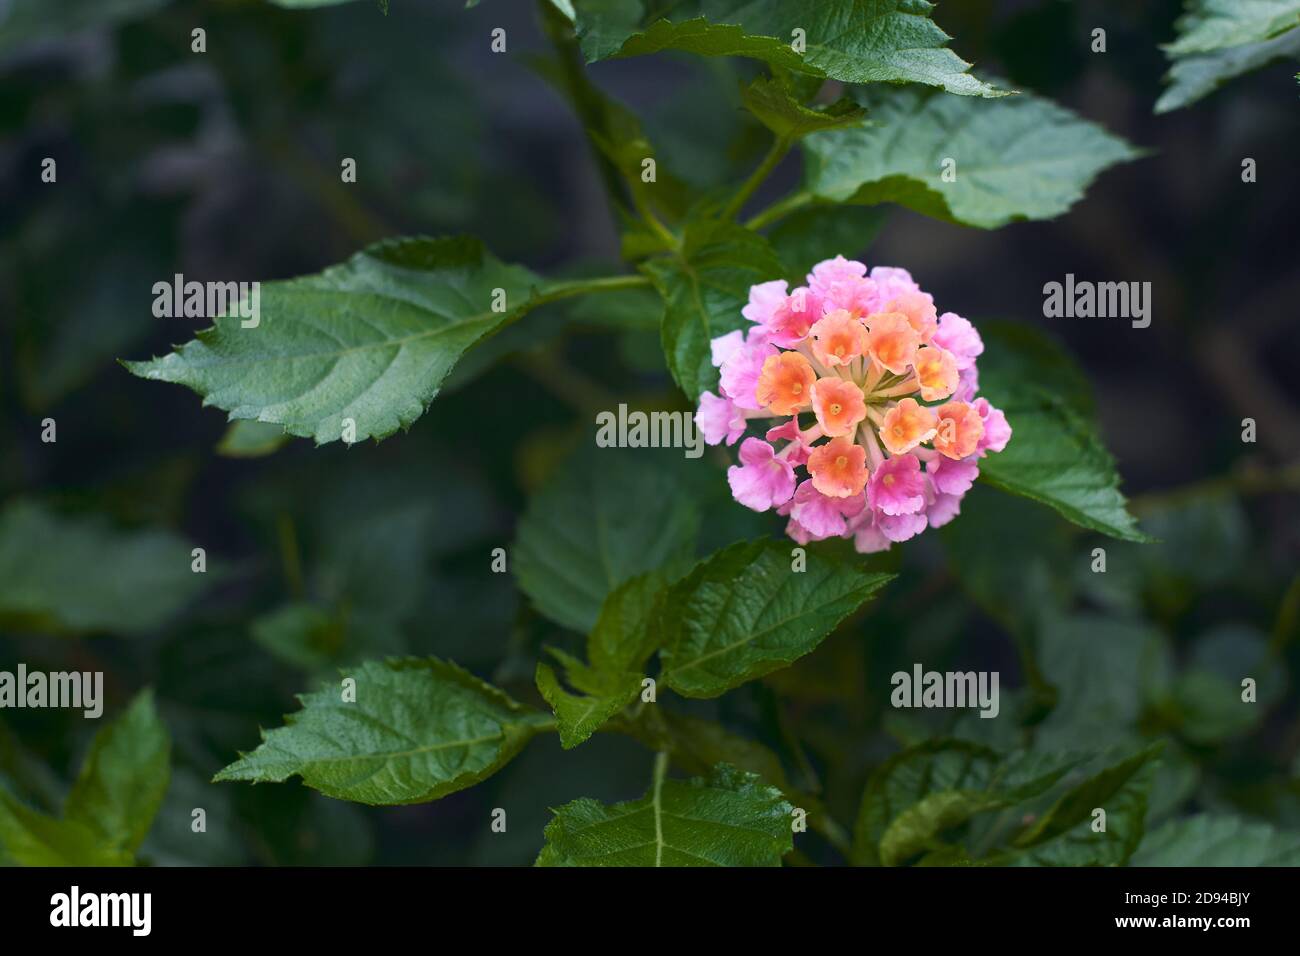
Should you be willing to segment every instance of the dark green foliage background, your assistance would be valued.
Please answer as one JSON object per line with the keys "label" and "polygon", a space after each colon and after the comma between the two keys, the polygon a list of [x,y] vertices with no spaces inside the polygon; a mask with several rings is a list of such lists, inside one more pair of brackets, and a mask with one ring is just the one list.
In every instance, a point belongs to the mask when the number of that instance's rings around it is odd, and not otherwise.
{"label": "dark green foliage background", "polygon": [[[152,283],[163,278],[274,280],[316,271],[387,235],[473,233],[501,258],[553,276],[616,272],[619,236],[577,121],[528,64],[548,49],[529,4],[394,1],[387,20],[368,2],[298,13],[257,2],[178,2],[123,22],[11,44],[0,38],[0,492],[120,530],[165,529],[208,549],[209,590],[177,603],[174,580],[153,580],[141,601],[168,612],[127,632],[44,634],[28,620],[0,618],[0,668],[104,670],[107,721],[148,685],[171,737],[171,784],[139,859],[157,864],[529,864],[537,857],[552,808],[586,796],[607,804],[644,795],[654,755],[632,737],[601,733],[571,751],[545,733],[485,783],[425,805],[381,809],[331,800],[301,786],[208,782],[338,665],[391,654],[438,655],[540,708],[533,671],[546,646],[582,653],[583,640],[538,614],[509,575],[488,573],[491,549],[511,545],[520,515],[569,451],[590,441],[593,411],[628,403],[687,409],[662,362],[654,297],[563,302],[540,309],[455,371],[443,393],[407,434],[352,448],[295,440],[268,458],[218,455],[226,422],[185,391],[130,377],[114,360],[159,354],[195,333],[194,320],[152,318]],[[1216,843],[1294,855],[1254,825],[1300,832],[1300,732],[1293,679],[1300,653],[1300,521],[1295,350],[1295,95],[1281,66],[1242,79],[1194,107],[1151,119],[1177,5],[989,1],[944,4],[935,16],[982,72],[1053,98],[1156,154],[1108,173],[1066,217],[983,232],[897,210],[853,222],[836,250],[911,270],[941,306],[975,319],[1023,321],[1067,342],[1091,383],[1099,422],[1151,545],[1121,543],[1074,528],[1045,507],[979,485],[953,524],[867,564],[899,576],[810,656],[719,698],[664,704],[767,745],[790,783],[851,830],[868,776],[903,746],[952,735],[1062,761],[1065,754],[1166,742],[1148,803],[1147,830],[1203,812],[1226,818],[1165,831],[1166,860],[1201,863]],[[767,136],[739,104],[752,62],[666,55],[594,66],[595,81],[639,110],[668,170],[698,189],[736,185],[761,158]],[[55,815],[97,728],[72,712],[0,714],[0,787]],[[1002,673],[1002,716],[996,722],[889,707],[889,675],[918,661],[933,669],[995,669]],[[1157,314],[1146,331],[1120,320],[1043,320],[1041,286],[1068,273],[1095,279],[1152,280]],[[701,554],[779,527],[731,503],[720,463],[691,472]],[[990,848],[1014,821],[999,806],[958,830],[966,845]],[[791,862],[844,862],[819,833],[797,836]],[[1246,713],[1229,702],[1242,675],[1260,681],[1260,702]],[[800,174],[792,156],[758,197],[776,199]],[[208,840],[190,834],[190,808],[207,808]],[[58,186],[38,182],[42,157],[58,157]],[[339,157],[357,158],[358,184],[339,183]],[[1108,53],[1088,53],[1088,32],[1108,27]],[[490,54],[487,36],[505,26],[511,53]],[[1259,443],[1239,442],[1244,416],[1259,420]],[[193,26],[207,28],[208,54],[188,50]],[[1257,159],[1259,183],[1240,182],[1241,157]],[[1095,546],[1107,548],[1107,574],[1088,572]],[[508,833],[489,831],[493,807],[508,810]],[[44,417],[57,419],[58,444],[39,441]]]}

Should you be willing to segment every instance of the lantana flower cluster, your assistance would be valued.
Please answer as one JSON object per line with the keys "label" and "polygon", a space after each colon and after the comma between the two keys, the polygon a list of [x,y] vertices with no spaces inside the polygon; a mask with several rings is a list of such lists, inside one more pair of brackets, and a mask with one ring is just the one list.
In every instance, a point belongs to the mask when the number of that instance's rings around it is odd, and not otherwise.
{"label": "lantana flower cluster", "polygon": [[741,314],[753,324],[712,340],[712,361],[720,370],[719,394],[703,393],[694,419],[707,443],[735,445],[754,419],[773,419],[763,437],[746,437],[739,447],[740,464],[727,470],[730,487],[737,502],[759,512],[771,509],[788,518],[787,535],[801,544],[833,537],[853,538],[857,552],[875,553],[953,519],[979,471],[979,459],[1004,449],[1012,434],[1004,414],[977,394],[976,360],[985,347],[973,324],[953,312],[938,314],[933,301],[902,268],[867,266],[840,256],[815,265],[803,286],[790,290],[784,280],[754,284]]}

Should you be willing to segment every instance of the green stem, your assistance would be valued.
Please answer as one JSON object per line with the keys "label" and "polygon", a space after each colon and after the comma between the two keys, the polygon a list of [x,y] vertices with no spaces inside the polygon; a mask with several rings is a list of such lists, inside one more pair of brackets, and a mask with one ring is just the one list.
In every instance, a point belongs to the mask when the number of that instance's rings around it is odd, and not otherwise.
{"label": "green stem", "polygon": [[745,203],[790,150],[792,142],[786,138],[778,137],[760,164],[743,184],[722,211],[722,219],[733,219]]}
{"label": "green stem", "polygon": [[653,789],[657,790],[661,787],[669,767],[670,759],[670,754],[666,751],[658,751],[656,755],[654,763],[653,776]]}
{"label": "green stem", "polygon": [[760,230],[789,214],[815,202],[812,194],[806,191],[801,191],[790,195],[761,211],[744,224],[748,229]]}
{"label": "green stem", "polygon": [[641,184],[610,158],[598,144],[592,134],[593,129],[610,134],[610,110],[615,108],[606,105],[605,97],[588,78],[572,24],[556,11],[550,0],[538,0],[544,30],[555,51],[573,108],[587,134],[587,141],[611,201],[621,209],[627,209],[621,195],[621,186],[625,184],[633,206],[650,230],[656,234],[668,249],[675,250],[679,247],[679,240],[652,211],[641,191]]}
{"label": "green stem", "polygon": [[601,107],[603,96],[591,83],[587,76],[582,56],[574,35],[573,25],[556,10],[551,0],[538,0],[539,13],[544,31],[555,52],[573,109],[586,134],[586,142],[610,200],[618,208],[627,209],[622,194],[622,176],[616,165],[598,146],[591,135],[592,129],[602,129],[606,126]]}
{"label": "green stem", "polygon": [[648,286],[650,281],[647,276],[636,274],[628,274],[590,279],[581,279],[554,283],[545,291],[530,302],[530,308],[571,297],[596,292],[611,291]]}
{"label": "green stem", "polygon": [[635,208],[645,223],[665,244],[670,249],[674,251],[680,249],[680,239],[672,233],[654,213],[646,201],[639,188],[639,184],[629,180],[629,188]]}
{"label": "green stem", "polygon": [[656,754],[653,771],[652,802],[654,813],[656,856],[655,863],[656,867],[662,866],[662,852],[664,845],[662,826],[661,794],[663,782],[666,776],[669,765],[669,756],[667,752],[661,751]]}

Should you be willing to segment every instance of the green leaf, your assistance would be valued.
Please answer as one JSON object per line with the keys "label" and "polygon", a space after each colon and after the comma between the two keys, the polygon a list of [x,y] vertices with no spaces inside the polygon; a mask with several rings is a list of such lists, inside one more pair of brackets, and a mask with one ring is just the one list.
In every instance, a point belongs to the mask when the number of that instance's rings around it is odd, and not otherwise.
{"label": "green leaf", "polygon": [[792,570],[791,545],[768,540],[737,543],[710,556],[667,592],[655,622],[662,663],[661,682],[686,697],[715,697],[736,686],[778,669],[812,651],[832,630],[894,576],[865,572],[825,557],[818,551],[808,550],[805,570]]}
{"label": "green leaf", "polygon": [[1078,760],[1068,755],[1017,753],[1004,758],[987,747],[967,741],[942,738],[919,743],[891,757],[874,772],[865,789],[854,834],[853,861],[859,865],[896,865],[927,850],[941,850],[940,835],[982,812],[1018,804],[1050,789]]}
{"label": "green leaf", "polygon": [[97,733],[67,800],[64,819],[85,825],[94,833],[101,844],[115,852],[134,853],[146,836],[166,793],[170,775],[170,738],[156,711],[152,694],[148,689],[138,695],[124,713]]}
{"label": "green leaf", "polygon": [[536,672],[536,681],[538,689],[555,714],[563,749],[570,749],[585,741],[608,720],[634,700],[640,690],[641,675],[633,673],[624,673],[585,687],[590,693],[580,695],[570,693],[563,688],[553,669],[545,663],[539,663]]}
{"label": "green leaf", "polygon": [[1084,561],[1069,527],[1055,514],[1026,499],[1001,493],[988,486],[976,485],[962,502],[961,520],[953,521],[941,528],[941,537],[950,554],[949,569],[983,611],[1018,637],[1031,634],[1045,612],[1064,610],[1073,594],[1065,574],[1073,562]]}
{"label": "green leaf", "polygon": [[799,209],[782,219],[767,236],[775,253],[787,267],[789,277],[802,284],[805,276],[819,262],[837,255],[855,258],[870,246],[888,219],[886,208],[820,203]]}
{"label": "green leaf", "polygon": [[576,695],[564,690],[554,671],[547,664],[539,664],[536,673],[536,685],[556,716],[563,748],[569,749],[581,743],[637,697],[643,680],[643,665],[655,649],[650,626],[653,614],[671,576],[671,570],[654,570],[629,579],[612,591],[605,600],[587,642],[588,664],[555,649],[550,651],[564,666],[568,682],[583,694]]}
{"label": "green leaf", "polygon": [[[1031,93],[992,101],[944,96],[932,90],[871,88],[857,94],[873,118],[870,126],[812,134],[803,142],[807,157],[806,188],[813,194],[833,201],[869,204],[895,202],[931,217],[984,228],[995,228],[1017,220],[1050,219],[1067,211],[1100,172],[1118,163],[1138,158],[1141,153],[1103,128]],[[944,182],[945,160],[955,161],[955,180]]]}
{"label": "green leaf", "polygon": [[1052,392],[1077,413],[1091,420],[1095,414],[1091,382],[1074,358],[1058,340],[1027,323],[992,320],[982,322],[978,325],[987,347],[979,359],[980,381],[984,381],[986,371],[999,381],[1023,381]]}
{"label": "green leaf", "polygon": [[1179,35],[1174,42],[1163,47],[1172,56],[1200,53],[1266,41],[1300,26],[1300,0],[1188,0],[1185,12],[1176,25]]}
{"label": "green leaf", "polygon": [[661,334],[665,355],[673,377],[691,401],[717,386],[718,372],[711,362],[711,339],[751,324],[741,315],[752,285],[782,277],[785,270],[766,240],[755,232],[728,222],[697,220],[687,224],[681,248],[674,256],[650,260],[642,266],[666,302]]}
{"label": "green leaf", "polygon": [[325,685],[319,691],[301,696],[302,710],[286,717],[285,726],[265,732],[260,746],[219,772],[214,779],[278,783],[298,774],[307,785],[330,797],[375,805],[410,804],[434,800],[485,779],[511,759],[549,721],[455,665],[432,658],[365,662],[344,676],[355,680],[355,701],[345,701],[342,687]]}
{"label": "green leaf", "polygon": [[[1191,648],[1186,667],[1170,687],[1168,705],[1163,712],[1182,738],[1201,746],[1214,745],[1252,732],[1287,694],[1288,679],[1283,662],[1272,654],[1266,636],[1242,625],[1226,625],[1198,638]],[[1241,680],[1250,676],[1257,684],[1257,699],[1243,702]]]}
{"label": "green leaf", "polygon": [[[1010,861],[1024,865],[1124,865],[1142,841],[1149,793],[1162,743],[1156,743],[1105,769],[1068,790],[1036,823],[1016,838]],[[1095,809],[1105,809],[1105,831],[1093,831]]]}
{"label": "green leaf", "polygon": [[147,690],[139,694],[123,714],[97,732],[66,802],[62,818],[56,818],[28,808],[0,785],[0,856],[28,866],[128,866],[134,863],[134,854],[149,832],[168,787],[170,771],[170,739],[155,710],[152,693]]}
{"label": "green leaf", "polygon": [[83,824],[58,819],[33,810],[18,801],[0,786],[0,859],[26,866],[131,866],[134,860],[129,853],[103,846],[94,832]]}
{"label": "green leaf", "polygon": [[1224,82],[1276,59],[1300,57],[1300,0],[1188,0],[1186,12],[1177,22],[1178,38],[1163,48],[1173,63],[1165,79],[1169,85],[1156,104],[1155,113],[1169,112],[1203,98]]}
{"label": "green leaf", "polygon": [[346,421],[355,424],[355,441],[384,438],[409,425],[425,411],[455,363],[467,349],[538,303],[539,278],[524,268],[501,264],[474,238],[385,239],[320,274],[261,285],[259,325],[245,329],[238,315],[218,318],[214,326],[166,357],[125,364],[133,373],[145,378],[187,385],[204,396],[204,404],[226,409],[232,419],[250,419],[282,425],[287,433],[325,443],[342,438]]}
{"label": "green leaf", "polygon": [[1233,815],[1199,814],[1188,818],[1171,820],[1146,835],[1130,862],[1135,867],[1179,866],[1184,867],[1221,866],[1242,867],[1275,866],[1300,866],[1300,832],[1280,830],[1267,823],[1248,821]]}
{"label": "green leaf", "polygon": [[63,517],[30,500],[15,499],[0,512],[0,626],[18,630],[62,634],[112,633],[131,634],[156,630],[203,592],[218,574],[210,565],[206,573],[192,572],[191,544],[167,531],[115,531],[99,517]]}
{"label": "green leaf", "polygon": [[1038,630],[1039,659],[1044,676],[1060,691],[1057,706],[1036,729],[1037,744],[1049,748],[1079,748],[1095,746],[1097,741],[1120,742],[1135,732],[1145,706],[1170,679],[1171,655],[1166,637],[1148,624],[1091,613],[1077,613],[1065,618],[1049,617]]}
{"label": "green leaf", "polygon": [[1166,76],[1167,88],[1156,102],[1155,113],[1162,114],[1189,105],[1203,98],[1228,81],[1279,59],[1300,60],[1300,30],[1290,30],[1266,41],[1219,49],[1206,53],[1181,56],[1174,59]]}
{"label": "green leaf", "polygon": [[666,762],[660,757],[651,790],[639,800],[607,806],[585,797],[558,808],[545,832],[546,843],[536,863],[542,866],[777,866],[792,847],[791,807],[776,788],[767,785],[758,777],[721,764],[707,778],[682,781],[666,778]]}
{"label": "green leaf", "polygon": [[277,658],[295,666],[310,670],[322,668],[335,660],[344,643],[345,634],[340,622],[327,609],[308,603],[290,603],[259,617],[251,623],[251,633],[254,640]]}
{"label": "green leaf", "polygon": [[794,142],[814,132],[860,126],[867,112],[846,96],[823,108],[815,108],[803,105],[791,92],[785,83],[778,79],[759,76],[744,90],[743,99],[744,106],[779,139]]}
{"label": "green leaf", "polygon": [[280,425],[251,420],[238,420],[231,423],[216,448],[217,455],[231,458],[255,458],[270,455],[289,441],[289,437]]}
{"label": "green leaf", "polygon": [[980,460],[981,479],[1003,490],[1047,504],[1075,524],[1122,540],[1148,541],[1127,509],[1113,458],[1102,443],[1087,411],[1079,409],[1079,391],[1061,368],[1069,364],[1062,353],[1058,359],[1048,360],[1038,353],[1049,347],[1041,338],[1037,351],[1023,358],[1025,333],[1015,337],[1004,334],[1000,325],[980,325],[987,343],[980,367],[980,394],[1004,412],[1015,434],[1005,450]]}
{"label": "green leaf", "polygon": [[1008,391],[988,380],[982,394],[1004,411],[1015,432],[1013,441],[1003,452],[980,461],[982,479],[1002,490],[1030,498],[1050,506],[1075,524],[1123,540],[1148,541],[1127,509],[1113,460],[1098,438],[1094,427],[1049,393],[1022,386]]}
{"label": "green leaf", "polygon": [[609,593],[601,607],[595,624],[587,638],[588,664],[556,649],[549,650],[564,666],[567,682],[582,694],[566,692],[552,668],[539,663],[536,673],[537,687],[555,714],[563,748],[570,749],[583,742],[608,721],[635,700],[641,689],[644,662],[655,651],[651,620],[667,584],[675,575],[674,568],[668,567],[647,572],[628,579]]}
{"label": "green leaf", "polygon": [[655,635],[651,627],[657,603],[672,578],[671,569],[651,571],[627,580],[612,591],[605,600],[587,642],[588,659],[594,669],[613,674],[640,670],[654,650]]}
{"label": "green leaf", "polygon": [[[771,66],[856,83],[883,82],[925,84],[963,95],[998,96],[1006,94],[968,74],[969,65],[945,46],[950,37],[929,18],[933,5],[923,0],[824,0],[808,4],[793,4],[779,0],[699,0],[674,6],[675,21],[656,19],[643,29],[640,25],[640,5],[629,0],[575,0],[576,25],[582,48],[589,62],[676,50],[707,56],[742,56],[762,60]],[[805,52],[794,51],[795,30],[804,30]]]}
{"label": "green leaf", "polygon": [[751,35],[743,27],[732,24],[712,23],[700,16],[676,23],[663,19],[656,20],[643,30],[638,26],[639,18],[617,18],[609,16],[589,16],[587,10],[599,7],[631,9],[632,4],[577,1],[574,8],[579,15],[578,34],[582,49],[589,63],[604,59],[633,57],[671,50],[706,56],[739,56],[759,59],[774,66],[797,70],[803,68],[803,61],[790,45],[772,37]]}
{"label": "green leaf", "polygon": [[656,467],[654,453],[592,448],[570,458],[532,499],[519,523],[511,558],[519,584],[541,613],[564,626],[586,633],[594,626],[607,595],[631,577],[692,556],[699,519],[698,512],[676,473],[665,467]]}

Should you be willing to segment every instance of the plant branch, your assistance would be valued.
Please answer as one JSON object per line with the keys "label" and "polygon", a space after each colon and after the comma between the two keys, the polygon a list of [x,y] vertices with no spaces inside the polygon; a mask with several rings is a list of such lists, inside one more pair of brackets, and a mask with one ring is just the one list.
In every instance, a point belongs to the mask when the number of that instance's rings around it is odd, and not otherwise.
{"label": "plant branch", "polygon": [[542,293],[530,301],[529,307],[535,307],[567,298],[596,292],[613,291],[647,286],[651,283],[648,277],[638,274],[628,274],[596,278],[573,280],[553,283]]}
{"label": "plant branch", "polygon": [[616,165],[599,147],[589,132],[603,125],[603,118],[600,114],[600,93],[592,85],[587,76],[581,54],[573,34],[572,26],[554,7],[550,0],[539,0],[539,13],[544,32],[552,46],[575,113],[583,128],[586,140],[610,200],[625,209],[621,189],[621,175]]}
{"label": "plant branch", "polygon": [[733,219],[758,187],[762,184],[789,151],[793,142],[785,137],[777,137],[763,160],[733,196],[722,211],[722,219]]}
{"label": "plant branch", "polygon": [[612,116],[619,107],[610,105],[604,96],[590,81],[584,68],[583,58],[573,34],[572,25],[556,11],[549,0],[539,0],[540,14],[544,30],[555,52],[560,71],[559,78],[565,85],[573,109],[585,131],[585,137],[611,201],[622,210],[627,210],[622,187],[626,186],[633,207],[644,222],[670,249],[676,249],[680,242],[652,211],[641,192],[639,183],[607,155],[592,130],[600,130],[602,137],[616,138]]}
{"label": "plant branch", "polygon": [[764,228],[789,214],[813,203],[815,197],[807,191],[800,191],[790,195],[759,212],[745,223],[746,228],[757,230]]}
{"label": "plant branch", "polygon": [[636,183],[629,180],[629,188],[635,208],[642,219],[655,235],[670,249],[674,251],[680,249],[680,239],[672,233],[654,213],[646,201]]}

